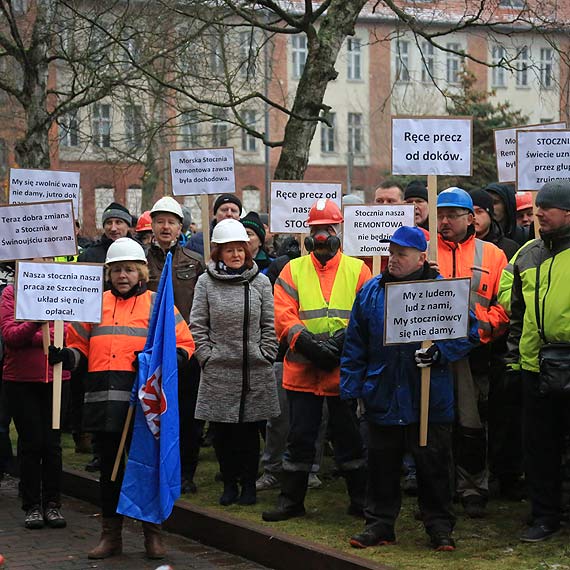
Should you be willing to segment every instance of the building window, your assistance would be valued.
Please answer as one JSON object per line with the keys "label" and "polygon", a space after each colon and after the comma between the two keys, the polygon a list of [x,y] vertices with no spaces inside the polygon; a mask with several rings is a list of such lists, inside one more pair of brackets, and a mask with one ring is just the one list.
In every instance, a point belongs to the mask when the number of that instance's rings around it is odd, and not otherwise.
{"label": "building window", "polygon": [[355,154],[363,154],[362,113],[348,113],[348,152]]}
{"label": "building window", "polygon": [[8,146],[6,140],[0,137],[0,177],[5,177],[8,171]]}
{"label": "building window", "polygon": [[397,48],[396,57],[396,82],[410,82],[409,63],[409,48],[410,42],[398,40],[396,44]]}
{"label": "building window", "polygon": [[245,79],[249,79],[254,77],[256,73],[256,67],[257,51],[255,41],[255,34],[251,31],[243,31],[239,33],[239,37],[240,63],[239,61],[240,76]]}
{"label": "building window", "polygon": [[23,15],[28,11],[29,5],[29,4],[28,0],[12,0],[11,2],[13,13],[17,16]]}
{"label": "building window", "polygon": [[130,105],[124,108],[125,132],[126,143],[129,149],[139,149],[142,145],[142,107],[139,105]]}
{"label": "building window", "polygon": [[103,187],[105,188],[95,188],[94,192],[95,200],[95,209],[96,225],[98,229],[102,229],[102,215],[105,208],[110,204],[115,201],[115,192],[113,188]]}
{"label": "building window", "polygon": [[124,51],[122,55],[124,59],[123,67],[128,70],[133,63],[137,64],[141,58],[141,51],[140,38],[135,35],[137,33],[130,29],[131,35],[125,38],[122,43]]}
{"label": "building window", "polygon": [[423,64],[421,76],[421,81],[424,83],[429,83],[434,80],[435,66],[435,50],[434,45],[429,42],[425,41],[422,44],[422,50]]}
{"label": "building window", "polygon": [[529,50],[527,46],[523,46],[520,50],[515,61],[516,77],[516,87],[528,87],[528,78],[529,56]]}
{"label": "building window", "polygon": [[335,152],[335,113],[328,113],[326,117],[332,126],[329,126],[324,123],[321,123],[321,152],[326,153],[331,153]]}
{"label": "building window", "polygon": [[78,111],[74,110],[64,115],[59,123],[60,135],[60,145],[66,147],[75,147],[79,145],[79,130]]}
{"label": "building window", "polygon": [[[242,132],[242,150],[246,152],[257,152],[257,138],[249,133],[244,129]],[[255,129],[257,120],[256,115],[256,111],[248,110],[243,113],[244,123],[252,129]]]}
{"label": "building window", "polygon": [[93,142],[96,146],[108,148],[111,144],[111,107],[107,104],[94,104],[93,109],[92,129],[93,133]]}
{"label": "building window", "polygon": [[553,83],[553,48],[540,48],[540,81],[541,87],[547,89],[552,87]]}
{"label": "building window", "polygon": [[126,206],[130,213],[135,216],[140,216],[142,212],[142,188],[138,187],[132,187],[127,189],[126,194]]}
{"label": "building window", "polygon": [[252,186],[248,186],[242,189],[242,196],[241,198],[244,212],[250,212],[252,211],[257,212],[261,212],[261,194],[259,188]]}
{"label": "building window", "polygon": [[81,227],[83,224],[83,189],[81,188],[79,189],[78,198],[78,211],[74,212],[75,218],[79,223]]}
{"label": "building window", "polygon": [[222,37],[216,36],[211,39],[210,63],[210,67],[211,71],[214,75],[219,75],[223,74],[224,70],[224,49]]}
{"label": "building window", "polygon": [[227,146],[228,142],[228,124],[225,122],[226,112],[223,108],[216,111],[216,115],[217,115],[212,124],[212,142],[214,147],[220,147]]}
{"label": "building window", "polygon": [[[505,87],[506,85],[505,69],[502,67],[492,67],[492,87]],[[493,66],[498,66],[503,64],[506,60],[506,49],[502,46],[496,45],[492,47],[491,56]]]}
{"label": "building window", "polygon": [[307,57],[308,50],[307,49],[307,39],[305,35],[293,35],[291,39],[292,41],[292,58],[293,78],[297,79],[300,78],[303,72]]}
{"label": "building window", "polygon": [[361,80],[361,40],[358,38],[348,38],[347,43],[347,78],[350,80]]}
{"label": "building window", "polygon": [[189,111],[182,113],[181,118],[180,130],[182,139],[182,145],[187,148],[199,147],[199,126],[198,113],[195,111]]}
{"label": "building window", "polygon": [[458,85],[460,82],[460,77],[462,69],[463,57],[459,54],[461,47],[459,43],[447,43],[446,47],[448,51],[446,58],[446,79],[448,84],[453,85]]}
{"label": "building window", "polygon": [[525,3],[524,0],[499,0],[499,6],[505,8],[517,9],[521,9],[525,7]]}

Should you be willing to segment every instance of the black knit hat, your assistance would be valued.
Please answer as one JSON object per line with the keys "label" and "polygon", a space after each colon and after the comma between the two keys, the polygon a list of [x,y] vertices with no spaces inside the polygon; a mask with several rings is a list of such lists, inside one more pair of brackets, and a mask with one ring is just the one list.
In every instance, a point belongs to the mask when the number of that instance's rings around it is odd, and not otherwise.
{"label": "black knit hat", "polygon": [[473,205],[481,208],[487,212],[492,219],[494,216],[493,198],[486,190],[476,189],[469,192],[473,202]]}
{"label": "black knit hat", "polygon": [[536,206],[543,208],[558,208],[558,209],[570,211],[570,182],[565,180],[556,180],[544,184],[537,194],[536,199]]}
{"label": "black knit hat", "polygon": [[238,206],[240,216],[242,212],[242,204],[239,198],[233,194],[223,194],[218,197],[214,203],[213,210],[213,214],[215,215],[219,207],[223,204],[230,202]]}
{"label": "black knit hat", "polygon": [[102,217],[102,224],[104,224],[107,219],[114,218],[120,219],[126,222],[130,228],[133,226],[133,219],[130,213],[127,208],[117,202],[113,202],[107,206],[103,212]]}
{"label": "black knit hat", "polygon": [[427,202],[428,202],[428,192],[427,188],[424,183],[419,180],[413,180],[406,186],[404,194],[404,199],[414,198],[420,198]]}
{"label": "black knit hat", "polygon": [[265,238],[266,233],[262,222],[258,213],[254,211],[250,212],[244,217],[240,220],[246,229],[248,228],[254,231],[259,239],[262,246],[264,244]]}

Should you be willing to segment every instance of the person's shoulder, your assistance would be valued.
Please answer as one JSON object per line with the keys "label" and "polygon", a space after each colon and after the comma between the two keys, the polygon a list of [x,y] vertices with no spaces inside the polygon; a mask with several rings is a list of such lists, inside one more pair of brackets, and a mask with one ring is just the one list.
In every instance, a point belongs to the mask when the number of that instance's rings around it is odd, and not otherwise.
{"label": "person's shoulder", "polygon": [[204,259],[202,255],[201,255],[197,252],[193,250],[189,249],[188,245],[186,244],[180,248],[183,255],[198,262],[202,265],[204,266]]}

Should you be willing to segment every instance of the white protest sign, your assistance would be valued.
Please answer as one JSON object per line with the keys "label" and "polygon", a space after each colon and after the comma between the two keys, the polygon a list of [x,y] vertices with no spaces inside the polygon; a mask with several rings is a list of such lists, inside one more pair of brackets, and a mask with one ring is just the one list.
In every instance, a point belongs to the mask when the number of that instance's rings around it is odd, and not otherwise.
{"label": "white protest sign", "polygon": [[538,190],[546,183],[553,180],[570,180],[570,130],[556,130],[550,131],[541,130],[537,131],[517,131],[517,170],[516,183],[518,191],[531,191]]}
{"label": "white protest sign", "polygon": [[59,320],[97,323],[101,321],[102,313],[102,298],[104,286],[103,266],[95,264],[19,262],[18,262],[16,266],[16,305],[15,316],[16,320],[42,321]]}
{"label": "white protest sign", "polygon": [[77,253],[74,219],[71,200],[47,202],[0,206],[0,222],[2,229],[0,236],[0,260],[28,259],[42,257],[71,256]]}
{"label": "white protest sign", "polygon": [[343,252],[348,255],[357,257],[368,256],[385,256],[389,254],[389,244],[383,242],[391,238],[396,229],[402,226],[414,226],[414,205],[359,205],[357,206],[344,206]]}
{"label": "white protest sign", "polygon": [[456,117],[392,117],[392,175],[449,175],[470,176],[472,172],[472,118]]}
{"label": "white protest sign", "polygon": [[523,130],[543,130],[541,129],[551,130],[566,129],[566,122],[559,122],[557,123],[552,123],[533,125],[529,125],[521,127],[494,130],[494,135],[496,159],[498,175],[498,181],[506,183],[514,183],[516,179],[516,136],[518,131]]}
{"label": "white protest sign", "polygon": [[170,156],[172,187],[173,195],[189,195],[235,193],[234,149],[230,147],[206,148],[171,151]]}
{"label": "white protest sign", "polygon": [[394,283],[387,283],[385,294],[385,345],[461,338],[466,337],[468,333],[468,319],[470,288],[470,278],[461,279],[442,279],[425,281]]}
{"label": "white protest sign", "polygon": [[48,170],[22,169],[12,168],[10,171],[9,204],[41,202],[72,199],[75,213],[79,212],[80,173]]}
{"label": "white protest sign", "polygon": [[314,205],[317,200],[326,198],[331,200],[341,208],[341,193],[342,187],[341,183],[312,182],[298,181],[271,181],[270,231],[274,233],[305,233],[309,231],[306,222],[310,208]]}

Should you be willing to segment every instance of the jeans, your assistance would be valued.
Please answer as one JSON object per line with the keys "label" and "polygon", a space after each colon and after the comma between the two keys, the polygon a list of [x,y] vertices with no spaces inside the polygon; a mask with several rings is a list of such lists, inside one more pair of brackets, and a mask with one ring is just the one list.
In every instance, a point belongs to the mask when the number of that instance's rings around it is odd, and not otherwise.
{"label": "jeans", "polygon": [[[5,381],[4,385],[9,411],[13,418],[19,438],[18,446],[22,500],[22,509],[26,511],[35,506],[46,506],[51,503],[58,507],[62,504],[60,496],[62,467],[62,453],[60,441],[60,430],[52,430],[52,383],[34,382],[17,382]],[[69,389],[69,382],[62,382],[61,410],[66,408]]]}

